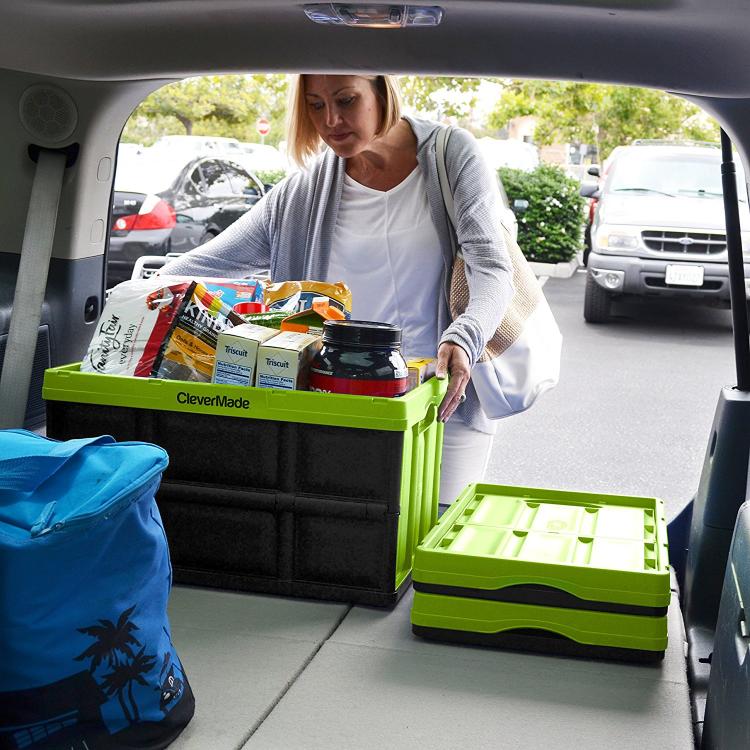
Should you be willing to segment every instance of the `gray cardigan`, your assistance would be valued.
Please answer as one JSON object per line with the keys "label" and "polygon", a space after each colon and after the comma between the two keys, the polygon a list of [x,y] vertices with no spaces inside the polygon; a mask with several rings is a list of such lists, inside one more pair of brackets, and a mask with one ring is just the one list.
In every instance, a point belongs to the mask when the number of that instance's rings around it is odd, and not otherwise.
{"label": "gray cardigan", "polygon": [[[431,215],[440,239],[444,266],[444,299],[439,307],[436,343],[453,342],[467,351],[473,367],[500,322],[513,294],[511,262],[504,244],[500,223],[501,207],[494,174],[486,164],[472,135],[462,129],[453,129],[446,155],[446,166],[454,195],[458,237],[466,265],[471,301],[465,313],[451,322],[448,306],[448,294],[453,261],[448,222],[438,178],[435,151],[436,136],[442,126],[432,122],[406,117],[417,138],[417,159],[425,180]],[[163,274],[240,277],[267,273],[273,281],[312,279],[326,280],[332,240],[340,201],[346,162],[327,148],[309,168],[292,174],[276,186],[247,213],[213,240],[169,263],[162,270]],[[465,423],[482,432],[494,433],[496,427],[483,414],[473,387],[470,382],[466,401],[456,413]]]}

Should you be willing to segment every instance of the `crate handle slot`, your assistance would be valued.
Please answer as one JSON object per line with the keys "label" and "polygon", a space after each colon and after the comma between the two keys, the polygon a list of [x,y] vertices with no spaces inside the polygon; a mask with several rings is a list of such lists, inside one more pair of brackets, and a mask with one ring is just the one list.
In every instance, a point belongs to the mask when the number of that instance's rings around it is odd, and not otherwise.
{"label": "crate handle slot", "polygon": [[423,419],[416,427],[416,434],[421,434],[435,423],[437,414],[437,405],[433,403],[428,406],[425,417]]}

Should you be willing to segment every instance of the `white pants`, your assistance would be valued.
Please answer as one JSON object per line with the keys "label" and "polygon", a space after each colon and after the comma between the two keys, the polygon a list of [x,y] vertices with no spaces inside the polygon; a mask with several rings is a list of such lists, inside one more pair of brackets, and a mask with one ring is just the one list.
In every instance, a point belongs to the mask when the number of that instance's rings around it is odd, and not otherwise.
{"label": "white pants", "polygon": [[454,417],[445,424],[441,469],[440,504],[451,504],[468,484],[483,481],[491,453],[494,436],[473,429]]}

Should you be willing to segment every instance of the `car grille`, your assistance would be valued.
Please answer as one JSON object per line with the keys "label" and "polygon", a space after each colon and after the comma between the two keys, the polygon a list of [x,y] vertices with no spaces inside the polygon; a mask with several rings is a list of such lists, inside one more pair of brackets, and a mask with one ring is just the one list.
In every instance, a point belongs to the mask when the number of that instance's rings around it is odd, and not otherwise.
{"label": "car grille", "polygon": [[691,255],[715,255],[724,252],[726,248],[726,235],[722,233],[717,233],[651,230],[644,230],[642,234],[643,243],[650,249],[661,252]]}

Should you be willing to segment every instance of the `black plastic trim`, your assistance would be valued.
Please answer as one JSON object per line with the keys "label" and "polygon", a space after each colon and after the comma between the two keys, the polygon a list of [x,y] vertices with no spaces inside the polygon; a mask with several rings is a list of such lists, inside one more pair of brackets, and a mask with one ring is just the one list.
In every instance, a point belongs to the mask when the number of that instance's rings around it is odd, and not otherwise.
{"label": "black plastic trim", "polygon": [[539,584],[524,584],[489,590],[419,582],[414,581],[414,590],[432,594],[534,605],[620,614],[655,617],[667,616],[668,607],[652,607],[637,605],[605,602],[583,599],[562,590]]}
{"label": "black plastic trim", "polygon": [[504,631],[499,633],[480,633],[415,625],[413,623],[412,632],[416,635],[427,639],[467,645],[509,649],[542,653],[570,657],[578,657],[654,664],[663,661],[666,652],[581,644],[557,633],[529,628]]}

